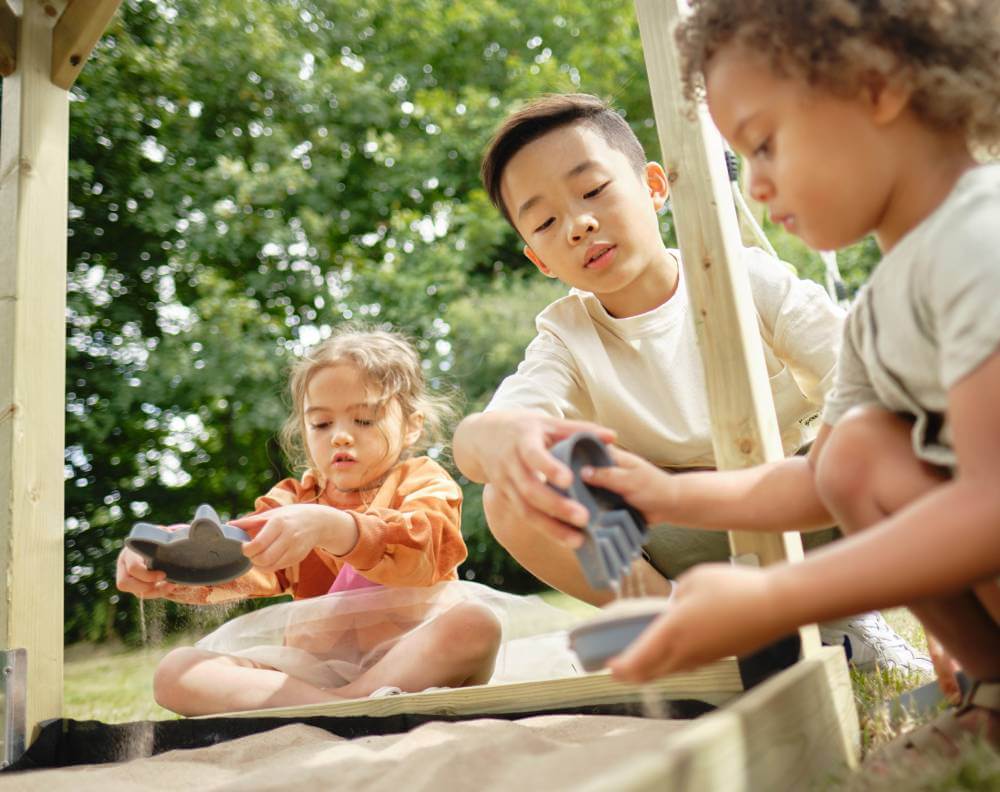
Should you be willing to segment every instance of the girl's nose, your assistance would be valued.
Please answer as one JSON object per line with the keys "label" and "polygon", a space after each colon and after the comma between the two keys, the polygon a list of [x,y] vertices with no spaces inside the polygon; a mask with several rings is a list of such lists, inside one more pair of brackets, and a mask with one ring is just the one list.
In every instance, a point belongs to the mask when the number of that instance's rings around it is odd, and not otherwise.
{"label": "girl's nose", "polygon": [[331,442],[335,446],[340,446],[351,445],[353,442],[353,438],[348,431],[340,429],[333,433]]}

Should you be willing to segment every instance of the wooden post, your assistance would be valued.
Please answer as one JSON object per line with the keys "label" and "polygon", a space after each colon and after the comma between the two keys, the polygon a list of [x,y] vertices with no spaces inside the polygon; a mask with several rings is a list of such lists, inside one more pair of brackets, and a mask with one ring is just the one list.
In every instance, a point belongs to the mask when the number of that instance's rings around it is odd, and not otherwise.
{"label": "wooden post", "polygon": [[0,646],[28,650],[27,722],[30,735],[40,720],[61,716],[62,702],[63,620],[63,564],[65,320],[68,151],[68,93],[51,83],[52,31],[64,3],[56,0],[23,0],[17,45],[17,70],[4,80],[0,156],[0,430]]}
{"label": "wooden post", "polygon": [[[714,451],[719,469],[743,468],[784,457],[748,277],[740,259],[740,235],[720,137],[704,107],[689,108],[683,100],[679,57],[672,37],[684,0],[636,0],[637,13],[664,164],[671,186],[671,204],[704,367],[712,425]],[[784,560],[801,560],[803,553],[798,533],[729,532],[733,556],[755,556],[762,565]],[[803,631],[803,650],[806,655],[820,647],[815,628]]]}

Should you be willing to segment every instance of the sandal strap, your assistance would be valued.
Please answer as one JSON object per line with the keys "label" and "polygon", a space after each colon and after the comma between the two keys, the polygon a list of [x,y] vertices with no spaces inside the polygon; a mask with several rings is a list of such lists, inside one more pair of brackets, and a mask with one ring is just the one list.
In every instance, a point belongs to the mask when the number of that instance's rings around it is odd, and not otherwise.
{"label": "sandal strap", "polygon": [[974,681],[963,703],[963,709],[970,706],[978,707],[996,712],[1000,712],[1000,682],[992,682]]}

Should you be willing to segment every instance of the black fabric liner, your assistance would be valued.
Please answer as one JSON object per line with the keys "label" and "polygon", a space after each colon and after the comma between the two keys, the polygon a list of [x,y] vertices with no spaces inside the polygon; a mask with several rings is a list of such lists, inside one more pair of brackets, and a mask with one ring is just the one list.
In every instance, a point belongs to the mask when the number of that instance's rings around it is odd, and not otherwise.
{"label": "black fabric liner", "polygon": [[[515,713],[446,715],[430,714],[402,714],[381,717],[365,716],[337,717],[324,716],[297,718],[271,717],[222,717],[108,724],[97,721],[54,720],[44,724],[39,736],[21,757],[0,772],[12,772],[117,762],[157,755],[170,750],[200,748],[297,723],[318,727],[345,739],[404,733],[429,722],[457,722],[485,718],[511,720],[555,714],[608,715],[642,716],[644,708],[638,703],[612,704],[554,708]],[[750,688],[777,672],[795,663],[799,656],[800,642],[796,633],[738,661],[744,689]],[[674,719],[692,719],[713,710],[713,706],[697,700],[670,700],[665,703],[665,714]]]}

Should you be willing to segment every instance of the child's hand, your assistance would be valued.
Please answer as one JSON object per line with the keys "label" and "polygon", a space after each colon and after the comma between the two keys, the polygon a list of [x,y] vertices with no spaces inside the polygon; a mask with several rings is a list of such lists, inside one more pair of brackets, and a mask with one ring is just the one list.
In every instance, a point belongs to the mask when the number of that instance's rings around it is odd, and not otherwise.
{"label": "child's hand", "polygon": [[626,650],[608,663],[615,677],[623,681],[642,682],[671,673],[691,669],[722,657],[735,654],[742,655],[790,632],[795,627],[776,617],[781,605],[774,603],[767,572],[759,569],[718,564],[707,564],[698,566],[680,577],[666,611]]}
{"label": "child's hand", "polygon": [[128,547],[124,547],[119,554],[116,565],[116,585],[119,590],[144,599],[152,599],[170,596],[173,590],[173,584],[166,582],[166,573],[161,570],[149,570],[144,558]]}
{"label": "child's hand", "polygon": [[641,512],[649,523],[668,522],[668,517],[664,514],[672,497],[673,479],[671,475],[638,456],[615,447],[610,447],[609,451],[614,465],[609,467],[585,466],[580,474],[585,483],[607,489],[622,495],[629,505]]}
{"label": "child's hand", "polygon": [[511,417],[512,425],[489,435],[489,447],[480,450],[490,474],[489,482],[506,501],[509,509],[523,524],[539,527],[569,546],[579,546],[584,539],[577,528],[587,525],[588,514],[584,507],[552,489],[547,482],[565,488],[572,482],[572,472],[549,452],[549,447],[578,432],[591,431],[606,442],[614,442],[614,431],[587,422],[558,419],[533,411],[520,411]]}
{"label": "child's hand", "polygon": [[321,547],[338,556],[346,555],[355,547],[358,537],[356,523],[350,515],[336,508],[315,504],[293,504],[230,522],[235,526],[245,529],[253,529],[262,525],[259,532],[250,542],[244,543],[243,552],[257,568],[269,572],[293,566],[303,560],[314,548]]}

